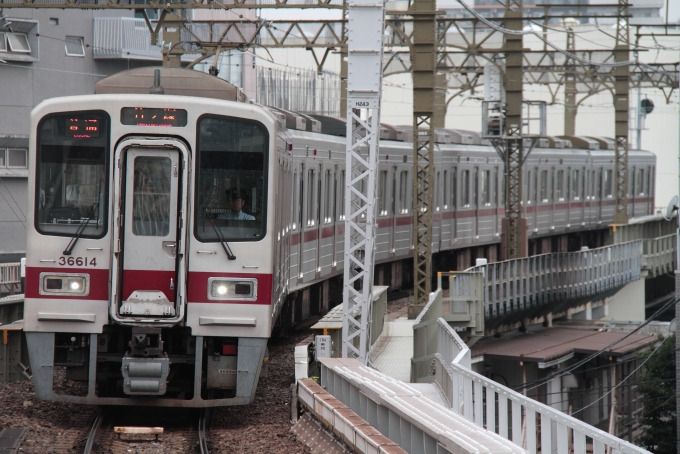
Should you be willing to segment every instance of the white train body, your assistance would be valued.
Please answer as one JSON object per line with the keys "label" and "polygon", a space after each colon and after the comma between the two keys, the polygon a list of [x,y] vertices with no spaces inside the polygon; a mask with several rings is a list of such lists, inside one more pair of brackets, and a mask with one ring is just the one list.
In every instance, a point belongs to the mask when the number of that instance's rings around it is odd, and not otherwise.
{"label": "white train body", "polygon": [[[201,97],[137,94],[100,94],[50,99],[37,106],[31,114],[29,205],[24,326],[36,389],[39,398],[89,404],[181,406],[193,407],[249,404],[253,399],[272,329],[286,301],[294,301],[290,320],[306,317],[309,301],[296,302],[293,294],[343,273],[345,138],[321,133],[286,129],[284,121],[269,109],[248,103]],[[525,213],[532,238],[599,228],[613,220],[613,151],[536,148],[525,163]],[[435,252],[498,244],[503,215],[502,163],[492,147],[482,145],[439,144],[436,151],[434,236]],[[412,255],[412,144],[386,139],[381,142],[376,262],[401,264]],[[630,152],[630,165],[635,181],[629,207],[631,216],[651,214],[655,158],[651,153]],[[83,386],[65,392],[59,373]]]}

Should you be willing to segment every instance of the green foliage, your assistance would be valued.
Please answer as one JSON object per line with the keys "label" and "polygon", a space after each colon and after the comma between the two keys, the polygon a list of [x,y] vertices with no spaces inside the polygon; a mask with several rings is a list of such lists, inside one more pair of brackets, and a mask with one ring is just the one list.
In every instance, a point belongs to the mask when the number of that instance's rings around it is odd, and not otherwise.
{"label": "green foliage", "polygon": [[[639,419],[643,429],[643,434],[637,439],[637,443],[641,446],[656,454],[676,454],[676,424],[675,343],[675,335],[667,339],[645,365],[643,374],[639,382],[638,391],[643,402],[643,416]],[[650,350],[642,355],[643,360],[650,355]]]}

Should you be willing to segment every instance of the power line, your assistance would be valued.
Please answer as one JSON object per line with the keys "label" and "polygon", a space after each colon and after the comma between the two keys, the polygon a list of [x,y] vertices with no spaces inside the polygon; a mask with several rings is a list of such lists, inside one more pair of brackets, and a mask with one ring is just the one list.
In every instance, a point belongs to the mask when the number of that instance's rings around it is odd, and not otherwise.
{"label": "power line", "polygon": [[614,391],[618,388],[645,364],[659,349],[665,342],[665,341],[671,337],[666,337],[644,361],[635,369],[629,374],[612,389],[596,400],[590,404],[574,412],[572,412],[572,416],[594,405],[603,399]]}

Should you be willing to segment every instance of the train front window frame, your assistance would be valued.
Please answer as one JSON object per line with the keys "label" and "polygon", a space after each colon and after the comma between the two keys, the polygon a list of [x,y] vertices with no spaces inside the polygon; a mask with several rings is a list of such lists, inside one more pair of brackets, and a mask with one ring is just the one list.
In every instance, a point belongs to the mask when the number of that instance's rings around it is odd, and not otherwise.
{"label": "train front window frame", "polygon": [[270,136],[265,126],[258,121],[214,114],[205,114],[197,119],[197,140],[195,188],[194,233],[197,240],[204,243],[221,242],[220,235],[225,241],[236,242],[261,241],[267,234],[267,201],[268,187]]}
{"label": "train front window frame", "polygon": [[[110,137],[110,116],[106,112],[99,110],[90,111],[60,112],[47,115],[40,120],[37,128],[34,226],[40,234],[53,236],[72,237],[83,227],[80,237],[84,238],[97,239],[102,238],[107,234],[109,201]],[[77,134],[68,134],[67,125],[75,120],[94,121],[97,125],[97,135]]]}

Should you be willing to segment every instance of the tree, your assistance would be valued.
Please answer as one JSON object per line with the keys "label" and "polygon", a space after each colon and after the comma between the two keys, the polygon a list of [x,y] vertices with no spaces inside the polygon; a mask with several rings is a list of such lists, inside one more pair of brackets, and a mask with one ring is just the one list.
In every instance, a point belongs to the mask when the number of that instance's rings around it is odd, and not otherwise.
{"label": "tree", "polygon": [[[643,415],[639,421],[642,427],[643,433],[636,441],[639,445],[656,454],[676,454],[676,416],[675,353],[675,334],[666,339],[656,352],[645,364],[638,388],[643,404]],[[651,355],[651,350],[642,354],[642,361]],[[664,338],[660,336],[659,340],[663,342]]]}

